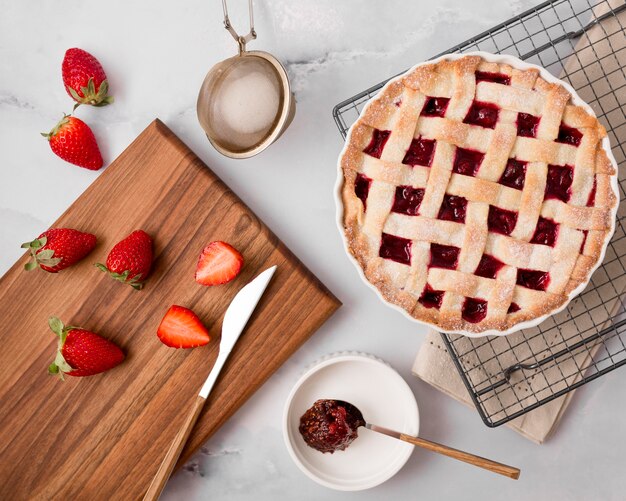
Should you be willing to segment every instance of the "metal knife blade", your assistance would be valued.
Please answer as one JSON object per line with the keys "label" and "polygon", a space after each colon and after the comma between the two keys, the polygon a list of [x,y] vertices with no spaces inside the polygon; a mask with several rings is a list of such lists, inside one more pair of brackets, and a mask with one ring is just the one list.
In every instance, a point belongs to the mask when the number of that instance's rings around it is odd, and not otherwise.
{"label": "metal knife blade", "polygon": [[276,269],[275,265],[260,274],[240,290],[230,304],[225,314],[222,326],[222,332],[219,353],[215,363],[204,384],[198,395],[206,400],[222,368],[232,349],[256,307]]}

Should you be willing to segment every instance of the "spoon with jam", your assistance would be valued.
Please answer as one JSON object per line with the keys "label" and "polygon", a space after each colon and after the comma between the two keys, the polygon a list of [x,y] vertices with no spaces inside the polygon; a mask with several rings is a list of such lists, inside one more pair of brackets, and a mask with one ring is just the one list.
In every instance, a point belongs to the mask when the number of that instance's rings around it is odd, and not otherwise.
{"label": "spoon with jam", "polygon": [[362,426],[370,430],[410,443],[414,445],[488,470],[518,480],[520,473],[519,469],[424,439],[408,435],[366,422],[361,411],[355,406],[345,401],[337,400],[319,399],[301,416],[299,430],[307,445],[323,453],[345,450],[358,436],[357,429]]}

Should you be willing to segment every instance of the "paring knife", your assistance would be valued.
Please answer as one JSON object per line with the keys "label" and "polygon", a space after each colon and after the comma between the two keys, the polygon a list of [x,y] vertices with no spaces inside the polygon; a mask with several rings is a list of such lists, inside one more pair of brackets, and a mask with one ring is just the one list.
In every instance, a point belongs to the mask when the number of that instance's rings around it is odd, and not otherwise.
{"label": "paring knife", "polygon": [[157,501],[176,463],[193,427],[222,368],[234,346],[266,288],[276,269],[276,265],[263,272],[239,291],[229,306],[224,316],[219,353],[215,363],[196,399],[192,410],[173,441],[144,497],[144,501]]}

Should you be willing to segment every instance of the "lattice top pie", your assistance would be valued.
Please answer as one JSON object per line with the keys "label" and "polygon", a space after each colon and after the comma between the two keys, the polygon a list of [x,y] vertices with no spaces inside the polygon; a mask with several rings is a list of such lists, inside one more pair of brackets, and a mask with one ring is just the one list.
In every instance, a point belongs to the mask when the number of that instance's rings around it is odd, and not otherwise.
{"label": "lattice top pie", "polygon": [[611,179],[617,173],[600,142],[607,134],[596,118],[572,103],[570,94],[563,86],[545,81],[536,69],[520,70],[505,64],[490,63],[476,55],[420,66],[389,83],[369,104],[353,126],[340,162],[344,178],[342,189],[343,219],[348,245],[369,280],[388,301],[402,307],[415,318],[449,331],[507,330],[521,322],[548,314],[567,302],[571,293],[586,281],[602,254],[612,229],[616,198]]}

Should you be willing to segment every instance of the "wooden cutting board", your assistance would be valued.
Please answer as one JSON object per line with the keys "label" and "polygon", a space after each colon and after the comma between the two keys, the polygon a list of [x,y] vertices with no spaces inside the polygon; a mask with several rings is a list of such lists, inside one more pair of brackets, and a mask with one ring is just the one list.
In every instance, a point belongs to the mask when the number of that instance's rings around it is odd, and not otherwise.
{"label": "wooden cutting board", "polygon": [[[179,465],[190,457],[341,304],[270,231],[162,122],[155,120],[53,225],[88,231],[98,236],[97,248],[82,262],[57,274],[21,270],[27,257],[22,258],[0,280],[0,365],[0,499],[46,499],[141,499],[217,356],[222,317],[237,291],[264,269],[277,264],[278,269],[232,353],[183,452]],[[56,315],[68,324],[89,328],[115,341],[128,354],[125,363],[106,373],[86,378],[67,377],[64,382],[45,373],[54,356],[57,341],[46,325],[49,315]],[[105,260],[109,248],[132,231],[141,228],[155,238],[155,269],[142,292],[112,280],[92,265]],[[207,346],[190,350],[176,350],[161,344],[156,335],[158,323],[172,303],[192,308],[209,328],[213,338]],[[195,283],[193,275],[200,250],[212,240],[228,241],[242,252],[246,262],[241,274],[229,284],[207,288]]]}

